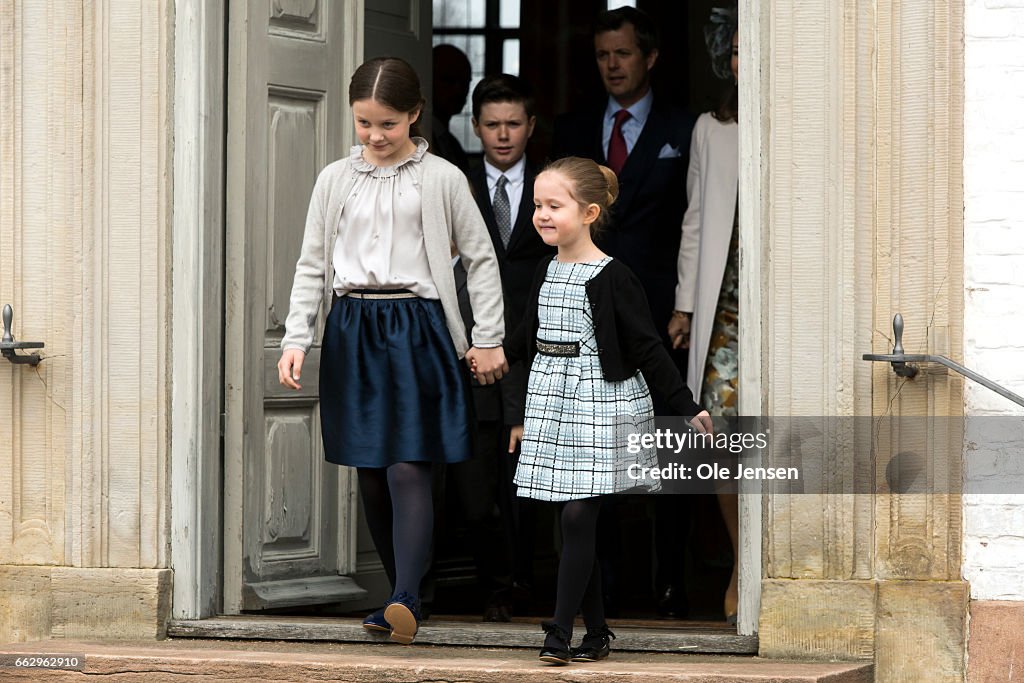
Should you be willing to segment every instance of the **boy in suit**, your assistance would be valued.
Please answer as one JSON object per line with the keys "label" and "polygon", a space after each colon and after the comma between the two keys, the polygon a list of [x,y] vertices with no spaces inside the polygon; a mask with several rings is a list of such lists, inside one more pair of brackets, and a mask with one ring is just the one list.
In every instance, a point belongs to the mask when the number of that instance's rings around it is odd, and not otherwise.
{"label": "boy in suit", "polygon": [[[472,93],[473,127],[482,144],[484,161],[468,174],[477,204],[485,220],[499,263],[505,308],[506,335],[510,335],[522,319],[533,276],[540,261],[554,256],[554,249],[544,244],[533,225],[533,183],[538,170],[526,160],[525,151],[536,122],[531,88],[522,78],[503,74],[485,77]],[[512,572],[506,585],[491,595],[484,617],[487,621],[508,621],[514,604],[528,599],[532,577],[534,512],[529,501],[517,498],[512,481],[518,460],[507,453],[509,428],[516,423],[518,395],[517,384],[525,382],[526,368],[517,362],[497,385],[474,386],[477,438],[480,450],[476,459],[457,467],[463,472],[453,473],[456,479],[465,479],[465,485],[458,484],[464,497],[481,496],[481,473],[473,469],[488,466],[496,468],[498,501],[504,526],[504,547]]]}

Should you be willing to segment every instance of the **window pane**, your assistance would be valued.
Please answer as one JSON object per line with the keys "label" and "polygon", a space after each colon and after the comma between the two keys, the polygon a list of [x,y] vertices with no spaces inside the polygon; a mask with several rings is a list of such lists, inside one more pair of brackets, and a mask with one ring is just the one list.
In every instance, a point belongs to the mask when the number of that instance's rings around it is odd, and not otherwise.
{"label": "window pane", "polygon": [[518,76],[520,68],[520,43],[519,39],[508,39],[503,42],[503,64],[502,69],[504,73],[510,74]]}
{"label": "window pane", "polygon": [[[608,10],[612,10],[617,9],[623,7],[636,7],[636,0],[608,0],[607,5]],[[435,0],[435,8],[437,5]]]}
{"label": "window pane", "polygon": [[486,0],[433,0],[433,26],[437,28],[455,28],[476,27],[481,28],[485,26],[486,14]]}
{"label": "window pane", "polygon": [[456,47],[465,53],[472,67],[472,74],[482,76],[485,63],[485,38],[481,36],[474,36],[454,34],[441,35],[433,34],[432,39],[432,45],[449,44]]}
{"label": "window pane", "polygon": [[[463,112],[452,117],[449,125],[449,129],[453,135],[457,138],[465,151],[470,154],[482,152],[482,147],[472,128],[472,110],[470,98],[468,98]],[[471,83],[470,92],[473,90],[482,78],[482,75],[477,76],[475,75]]]}
{"label": "window pane", "polygon": [[501,0],[500,5],[500,24],[501,28],[509,28],[516,29],[520,27],[520,0]]}

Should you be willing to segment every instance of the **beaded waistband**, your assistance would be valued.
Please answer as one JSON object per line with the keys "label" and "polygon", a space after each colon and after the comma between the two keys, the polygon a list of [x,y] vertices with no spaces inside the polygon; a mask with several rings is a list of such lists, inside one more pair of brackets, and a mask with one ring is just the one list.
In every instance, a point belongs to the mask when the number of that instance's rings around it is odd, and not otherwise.
{"label": "beaded waistband", "polygon": [[578,357],[580,354],[580,346],[579,342],[567,342],[563,343],[549,342],[537,339],[536,344],[537,351],[543,355],[563,357]]}

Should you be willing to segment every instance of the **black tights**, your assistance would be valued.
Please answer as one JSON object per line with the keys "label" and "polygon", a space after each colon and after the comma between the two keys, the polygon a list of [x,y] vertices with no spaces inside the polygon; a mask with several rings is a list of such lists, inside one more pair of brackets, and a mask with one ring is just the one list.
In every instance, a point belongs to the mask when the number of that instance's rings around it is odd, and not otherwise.
{"label": "black tights", "polygon": [[596,524],[602,501],[597,497],[571,501],[565,504],[561,512],[562,550],[558,571],[556,602],[554,623],[564,629],[571,635],[576,612],[581,611],[586,628],[597,628],[606,624],[602,599],[600,570],[595,554]]}
{"label": "black tights", "polygon": [[432,481],[431,463],[422,462],[402,462],[383,468],[358,468],[358,480],[367,523],[373,540],[395,595],[404,592],[419,597],[421,580],[426,568],[433,530]]}

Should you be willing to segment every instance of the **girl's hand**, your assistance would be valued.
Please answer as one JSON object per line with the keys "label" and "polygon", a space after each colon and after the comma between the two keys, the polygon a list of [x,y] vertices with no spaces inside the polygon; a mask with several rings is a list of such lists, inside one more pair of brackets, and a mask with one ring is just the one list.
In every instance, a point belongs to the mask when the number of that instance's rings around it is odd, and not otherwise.
{"label": "girl's hand", "polygon": [[689,348],[691,314],[678,311],[674,311],[669,321],[667,331],[673,349],[685,349]]}
{"label": "girl's hand", "polygon": [[518,446],[522,442],[524,430],[523,425],[518,425],[511,428],[510,433],[509,446],[508,453],[513,454]]}
{"label": "girl's hand", "polygon": [[713,425],[711,417],[707,410],[704,410],[699,413],[693,418],[689,422],[699,433],[713,435]]}
{"label": "girl's hand", "polygon": [[509,368],[502,347],[488,348],[471,347],[467,352],[465,358],[467,364],[473,372],[478,382],[485,385],[492,384],[501,379],[504,374],[508,372]]}
{"label": "girl's hand", "polygon": [[301,372],[304,361],[305,354],[302,350],[296,349],[285,349],[277,365],[279,376],[279,381],[281,385],[296,390],[302,389],[298,381],[301,377]]}

